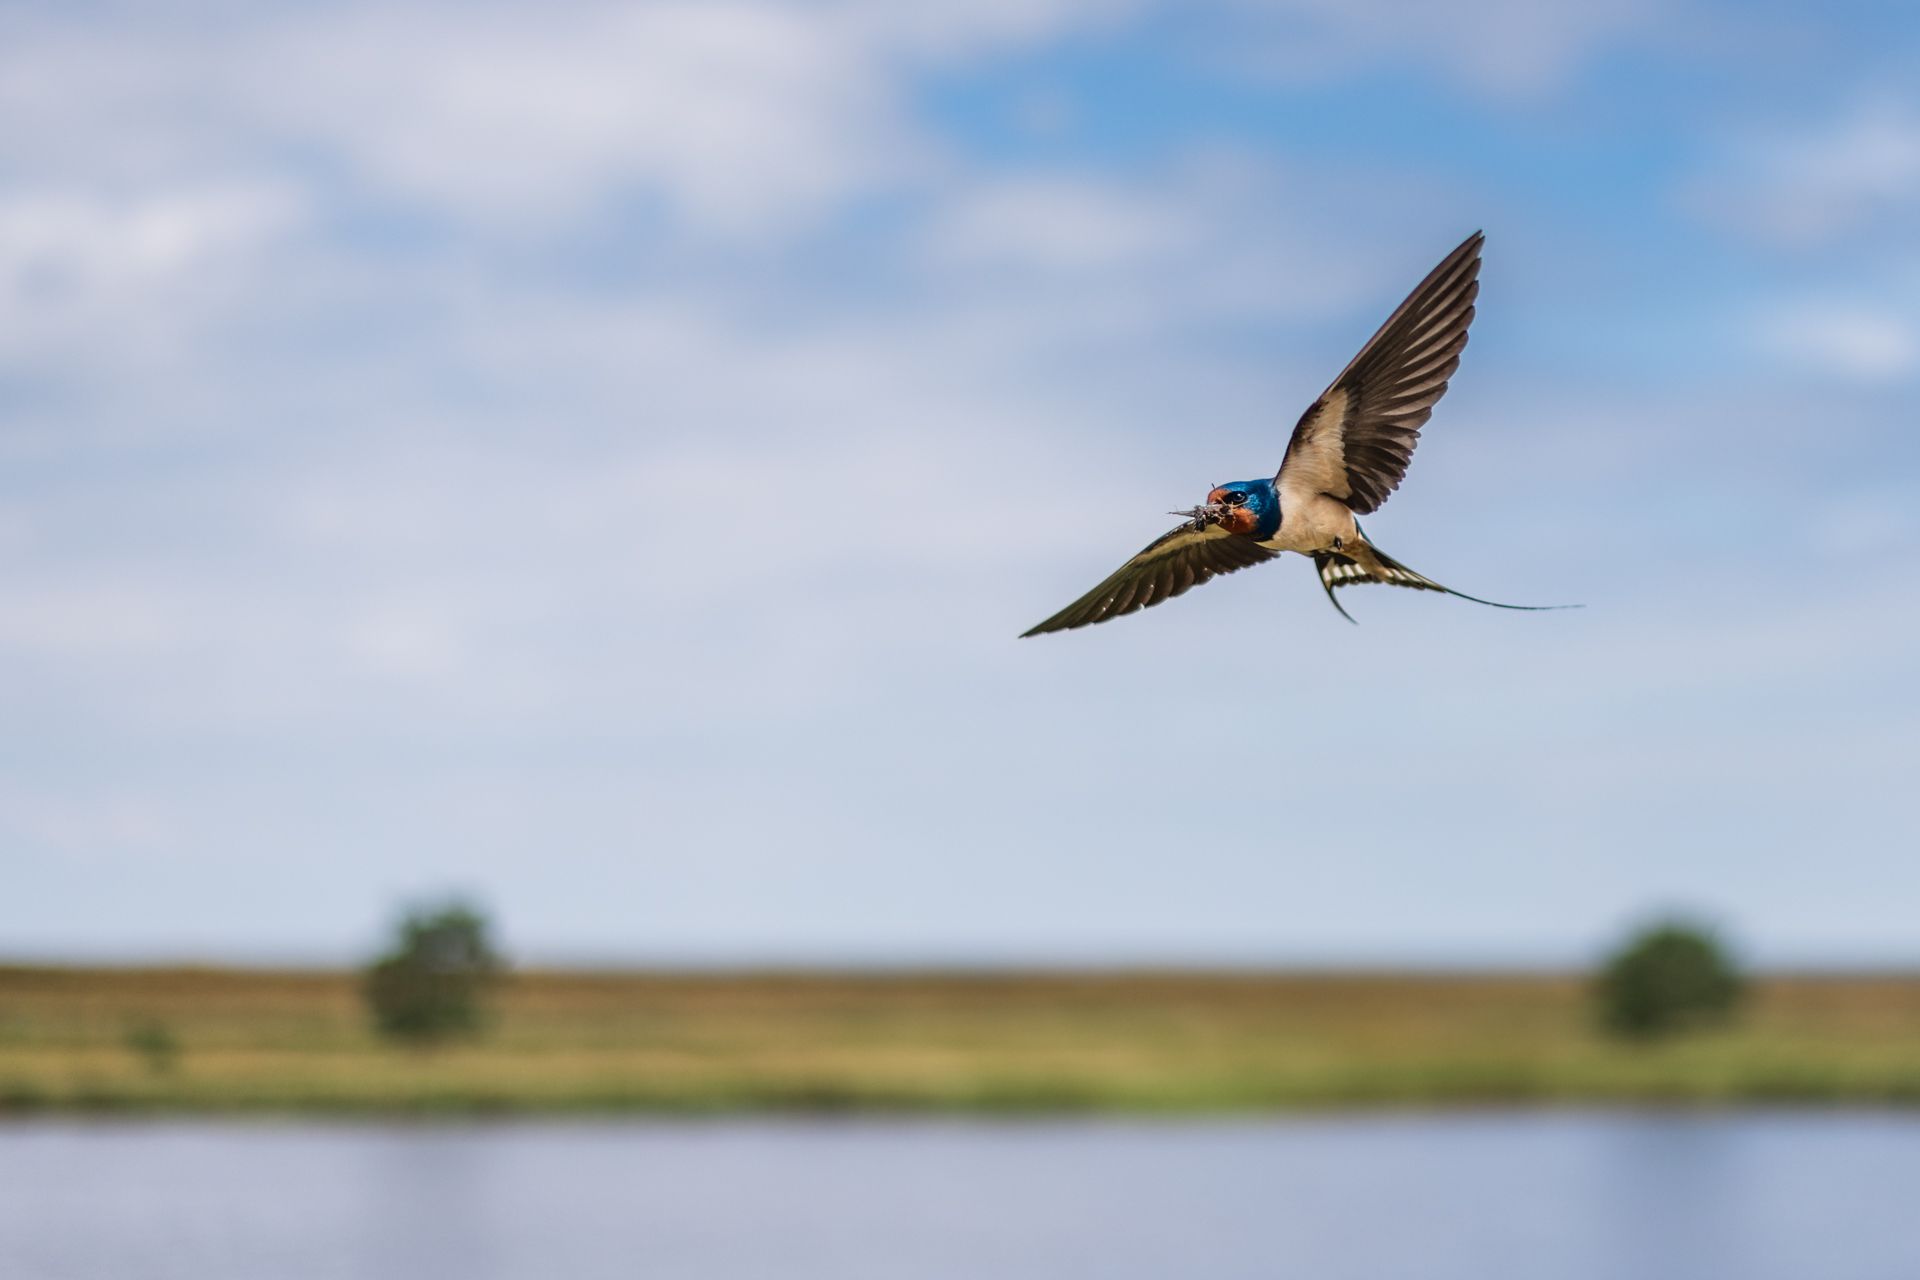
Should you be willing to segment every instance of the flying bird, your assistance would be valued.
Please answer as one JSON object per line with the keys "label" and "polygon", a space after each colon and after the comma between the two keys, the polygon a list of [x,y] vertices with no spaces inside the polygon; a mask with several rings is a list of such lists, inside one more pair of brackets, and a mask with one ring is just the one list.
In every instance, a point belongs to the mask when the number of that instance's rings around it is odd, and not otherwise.
{"label": "flying bird", "polygon": [[1218,576],[1296,552],[1312,559],[1328,599],[1347,621],[1354,621],[1334,594],[1337,589],[1370,582],[1443,593],[1492,607],[1533,610],[1569,607],[1508,605],[1463,594],[1409,569],[1370,543],[1355,517],[1375,511],[1402,481],[1418,437],[1459,363],[1475,311],[1483,234],[1477,231],[1453,251],[1421,282],[1297,422],[1276,476],[1214,486],[1202,505],[1180,512],[1187,520],[1150,544],[1090,592],[1023,634],[1027,636],[1077,628],[1151,607]]}

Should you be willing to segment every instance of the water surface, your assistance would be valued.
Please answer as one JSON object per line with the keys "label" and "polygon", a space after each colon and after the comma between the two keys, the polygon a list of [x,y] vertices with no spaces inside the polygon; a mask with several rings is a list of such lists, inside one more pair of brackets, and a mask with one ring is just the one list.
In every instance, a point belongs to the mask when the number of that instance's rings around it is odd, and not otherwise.
{"label": "water surface", "polygon": [[1920,1118],[1910,1114],[1591,1114],[1539,1113],[1182,1122],[731,1121],[426,1125],[246,1123],[35,1123],[0,1126],[0,1275],[10,1280],[493,1280],[497,1279],[910,1280],[1291,1276],[1311,1280],[1478,1280],[1506,1276],[1538,1280],[1913,1280],[1920,1275]]}

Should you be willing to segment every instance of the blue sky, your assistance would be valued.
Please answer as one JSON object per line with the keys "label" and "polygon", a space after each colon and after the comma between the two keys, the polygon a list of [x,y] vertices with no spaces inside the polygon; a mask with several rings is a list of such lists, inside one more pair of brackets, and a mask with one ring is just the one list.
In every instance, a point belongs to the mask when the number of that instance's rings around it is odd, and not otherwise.
{"label": "blue sky", "polygon": [[[496,5],[392,4],[11,5],[0,19],[0,726],[0,954],[344,960],[367,948],[400,901],[457,888],[490,903],[522,957],[692,962],[1577,962],[1650,910],[1694,909],[1773,964],[1920,961],[1911,769],[1920,752],[1920,435],[1920,17],[1898,5],[1350,1]],[[1373,537],[1419,570],[1494,599],[1587,602],[1578,614],[1514,616],[1410,593],[1350,592],[1357,629],[1328,610],[1304,560],[1242,574],[1110,627],[1017,643],[1012,637],[1092,584],[1217,481],[1271,472],[1297,415],[1423,271],[1476,226],[1489,233],[1481,310],[1464,365]]]}

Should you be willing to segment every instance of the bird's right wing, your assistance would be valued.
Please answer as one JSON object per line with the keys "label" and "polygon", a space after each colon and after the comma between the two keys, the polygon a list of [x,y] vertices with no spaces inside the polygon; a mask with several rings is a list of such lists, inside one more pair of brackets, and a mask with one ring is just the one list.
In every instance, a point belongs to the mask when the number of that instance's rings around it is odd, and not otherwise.
{"label": "bird's right wing", "polygon": [[1477,232],[1460,245],[1425,278],[1298,421],[1276,479],[1283,511],[1319,493],[1331,496],[1361,515],[1377,510],[1403,478],[1420,433],[1458,365],[1474,313],[1483,236]]}
{"label": "bird's right wing", "polygon": [[1023,637],[1081,627],[1158,604],[1212,578],[1275,558],[1279,554],[1262,547],[1249,536],[1232,533],[1215,524],[1199,530],[1185,523],[1151,543],[1093,589],[1061,611],[1024,633]]}

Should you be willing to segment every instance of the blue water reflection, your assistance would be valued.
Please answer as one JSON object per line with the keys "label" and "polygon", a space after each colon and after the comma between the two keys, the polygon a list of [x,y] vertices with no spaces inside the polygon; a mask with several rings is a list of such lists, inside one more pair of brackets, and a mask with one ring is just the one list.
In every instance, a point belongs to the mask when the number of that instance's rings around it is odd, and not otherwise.
{"label": "blue water reflection", "polygon": [[0,1275],[12,1280],[390,1280],[522,1278],[709,1280],[1216,1277],[1673,1280],[1912,1280],[1920,1275],[1920,1117],[1909,1114],[1696,1114],[1538,1113],[1220,1121],[1034,1123],[730,1121],[433,1126],[273,1124],[29,1124],[0,1128]]}

